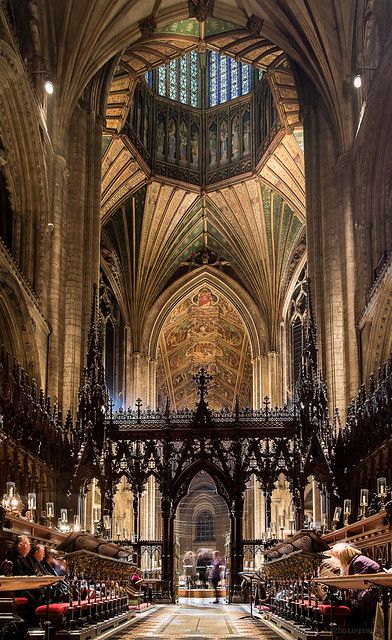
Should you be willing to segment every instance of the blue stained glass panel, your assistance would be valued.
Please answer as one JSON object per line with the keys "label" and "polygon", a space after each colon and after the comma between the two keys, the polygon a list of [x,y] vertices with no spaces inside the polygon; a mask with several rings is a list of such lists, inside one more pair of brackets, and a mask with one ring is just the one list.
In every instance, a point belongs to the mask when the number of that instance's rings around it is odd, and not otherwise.
{"label": "blue stained glass panel", "polygon": [[162,66],[158,68],[158,94],[162,96],[166,96],[166,67]]}
{"label": "blue stained glass panel", "polygon": [[179,80],[180,84],[180,102],[184,103],[188,103],[187,87],[188,89],[188,75],[187,71],[188,63],[188,58],[189,57],[185,56],[180,59],[180,76]]}
{"label": "blue stained glass panel", "polygon": [[231,72],[231,85],[230,98],[234,98],[238,97],[239,93],[238,79],[239,73],[239,63],[238,63],[234,60],[230,60]]}
{"label": "blue stained glass panel", "polygon": [[215,52],[210,52],[209,57],[209,106],[215,106],[218,101],[218,76],[217,72],[218,54]]}
{"label": "blue stained glass panel", "polygon": [[[158,94],[194,107],[200,107],[200,68],[199,53],[195,49],[180,58],[171,61],[166,65],[160,67],[156,70],[146,72],[145,79],[150,87],[157,87]],[[228,56],[220,54],[211,50],[208,54],[207,77],[208,106],[213,106],[249,93],[252,89],[252,78],[250,65],[239,62]]]}
{"label": "blue stained glass panel", "polygon": [[169,98],[176,100],[178,96],[178,80],[177,67],[176,60],[170,61],[168,70],[169,74]]}
{"label": "blue stained glass panel", "polygon": [[219,103],[227,101],[229,97],[228,94],[228,83],[227,79],[228,73],[227,71],[228,61],[226,56],[220,56],[220,76],[219,78],[220,82]]}
{"label": "blue stained glass panel", "polygon": [[199,72],[198,55],[195,50],[189,53],[190,61],[190,101],[191,105],[195,107],[199,106]]}

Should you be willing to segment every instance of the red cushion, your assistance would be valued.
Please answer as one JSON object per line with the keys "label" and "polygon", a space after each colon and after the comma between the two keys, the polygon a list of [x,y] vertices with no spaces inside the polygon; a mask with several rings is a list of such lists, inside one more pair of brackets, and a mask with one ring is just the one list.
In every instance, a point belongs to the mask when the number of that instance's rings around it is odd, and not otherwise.
{"label": "red cushion", "polygon": [[[69,608],[69,603],[54,603],[48,605],[50,606],[44,605],[40,605],[36,610],[36,615],[41,616],[46,616],[47,612],[51,615],[58,616],[64,616]],[[82,609],[86,609],[88,605],[88,601],[83,601],[80,603]],[[75,610],[78,606],[78,601],[73,601],[72,606]]]}
{"label": "red cushion", "polygon": [[256,608],[260,611],[270,611],[270,607],[266,605],[256,605]]}
{"label": "red cushion", "polygon": [[[352,613],[351,612],[348,606],[340,605],[338,606],[334,606],[333,609],[333,614],[339,616],[348,616]],[[318,608],[323,615],[331,614],[331,610],[332,606],[329,604],[319,604],[317,608]]]}
{"label": "red cushion", "polygon": [[29,602],[27,598],[23,597],[16,597],[14,600],[16,606],[25,606],[29,604]]}

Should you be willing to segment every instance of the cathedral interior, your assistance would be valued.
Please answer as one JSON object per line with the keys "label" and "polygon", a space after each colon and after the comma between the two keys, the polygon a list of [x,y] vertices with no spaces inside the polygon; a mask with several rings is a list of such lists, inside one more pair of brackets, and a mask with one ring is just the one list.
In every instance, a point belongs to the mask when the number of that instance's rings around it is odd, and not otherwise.
{"label": "cathedral interior", "polygon": [[[41,614],[42,638],[109,637],[108,619],[117,614],[119,629],[128,626],[144,592],[145,605],[177,603],[187,592],[198,598],[204,589],[232,603],[251,603],[277,632],[284,619],[286,632],[303,640],[324,629],[324,610],[316,604],[309,615],[299,612],[297,585],[320,572],[321,559],[343,543],[383,569],[392,567],[392,6],[390,0],[101,0],[1,0],[0,7],[0,427],[0,574],[7,574],[12,551],[21,536],[64,554],[73,580],[115,584],[110,606],[91,594],[84,615],[80,589],[69,596],[67,612],[49,617],[49,600],[44,613],[25,617],[29,629]],[[385,622],[388,616],[389,581],[379,585]],[[278,597],[291,579],[296,580],[284,607]],[[143,587],[124,586],[136,568]],[[214,586],[213,567],[219,551],[220,587]],[[21,628],[18,636],[0,635],[1,639],[41,637]]]}

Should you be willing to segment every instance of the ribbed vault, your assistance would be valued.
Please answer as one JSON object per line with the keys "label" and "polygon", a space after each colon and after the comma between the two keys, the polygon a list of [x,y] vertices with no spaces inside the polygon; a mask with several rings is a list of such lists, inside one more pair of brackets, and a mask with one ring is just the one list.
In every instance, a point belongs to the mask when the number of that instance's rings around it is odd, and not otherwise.
{"label": "ribbed vault", "polygon": [[[284,52],[299,65],[316,86],[326,105],[335,128],[340,153],[345,150],[351,135],[351,119],[349,103],[342,78],[349,78],[355,63],[351,58],[355,50],[353,25],[352,4],[342,0],[322,3],[318,0],[262,0],[243,3],[238,0],[216,0],[213,9],[213,16],[237,25],[241,28],[252,27],[257,20],[260,36]],[[52,47],[57,53],[57,63],[54,71],[62,105],[58,122],[58,134],[61,138],[69,123],[73,110],[87,83],[103,65],[144,36],[173,23],[188,19],[190,14],[190,3],[185,1],[161,0],[120,0],[115,3],[86,3],[67,0],[61,3],[51,0],[51,23],[53,27]]]}
{"label": "ribbed vault", "polygon": [[251,179],[201,196],[177,187],[154,181],[146,187],[142,187],[113,214],[103,228],[103,266],[119,299],[127,324],[131,326],[135,349],[140,350],[142,330],[142,318],[146,317],[163,290],[174,281],[204,264],[212,265],[218,273],[224,273],[240,284],[260,309],[264,324],[267,328],[267,338],[270,348],[275,348],[281,310],[293,270],[293,262],[298,263],[297,248],[304,235],[303,221],[278,192],[268,187],[259,179]]}

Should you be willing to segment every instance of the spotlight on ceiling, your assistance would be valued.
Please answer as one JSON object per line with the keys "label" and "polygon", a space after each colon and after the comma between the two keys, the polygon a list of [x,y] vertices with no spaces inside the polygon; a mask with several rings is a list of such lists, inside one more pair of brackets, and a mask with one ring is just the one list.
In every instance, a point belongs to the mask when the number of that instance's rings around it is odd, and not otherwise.
{"label": "spotlight on ceiling", "polygon": [[362,80],[361,75],[358,74],[354,77],[353,81],[354,87],[358,89],[360,88],[362,84]]}
{"label": "spotlight on ceiling", "polygon": [[49,80],[46,80],[44,86],[46,93],[49,93],[47,94],[52,95],[54,91],[54,87],[53,83]]}

